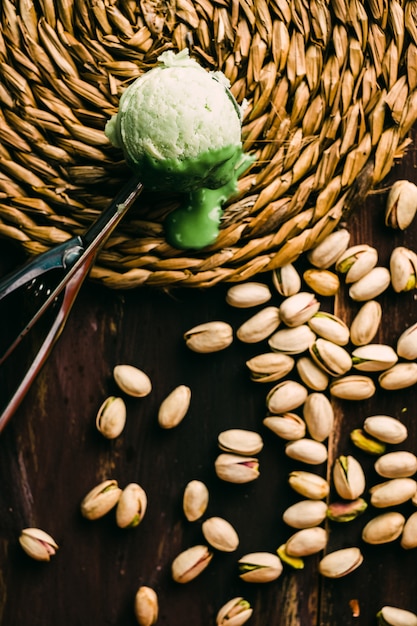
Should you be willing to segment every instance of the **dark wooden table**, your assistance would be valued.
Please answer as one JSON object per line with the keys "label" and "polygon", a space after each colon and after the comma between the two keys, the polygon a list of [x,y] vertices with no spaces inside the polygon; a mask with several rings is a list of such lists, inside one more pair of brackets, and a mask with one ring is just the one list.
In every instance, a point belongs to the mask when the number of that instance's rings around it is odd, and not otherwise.
{"label": "dark wooden table", "polygon": [[[182,333],[200,322],[222,319],[236,327],[254,311],[234,310],[225,303],[226,284],[206,291],[175,289],[169,293],[145,288],[127,292],[113,291],[87,281],[83,287],[65,329],[48,362],[0,439],[0,623],[5,626],[99,625],[124,626],[134,625],[133,598],[140,584],[155,587],[160,599],[159,624],[170,626],[211,626],[221,605],[234,596],[244,596],[254,605],[253,626],[376,625],[376,612],[387,603],[417,612],[416,550],[404,551],[397,541],[380,547],[363,544],[361,534],[364,523],[378,512],[370,506],[363,516],[348,524],[331,523],[328,551],[357,544],[364,553],[364,565],[348,576],[338,580],[323,579],[316,570],[320,555],[306,558],[304,570],[297,571],[286,566],[281,577],[273,583],[252,585],[239,580],[236,560],[247,552],[274,551],[294,532],[281,521],[284,509],[299,498],[288,486],[288,471],[302,466],[284,456],[284,442],[264,428],[266,386],[250,382],[244,361],[266,349],[266,344],[245,345],[236,341],[227,351],[201,356],[185,348]],[[182,494],[187,481],[196,478],[205,481],[211,494],[207,514],[226,517],[237,528],[241,542],[235,554],[216,553],[210,567],[195,580],[182,586],[171,580],[171,562],[179,552],[202,541],[201,522],[187,523],[182,511]],[[409,428],[409,437],[401,448],[417,452],[416,388],[393,392],[380,392],[371,400],[359,402],[335,402],[336,428],[329,441],[329,467],[337,454],[354,454],[364,466],[369,486],[379,480],[373,469],[374,458],[352,447],[348,434],[369,415],[381,413],[399,417]],[[93,523],[80,515],[81,498],[96,484],[107,478],[116,478],[121,486],[137,481],[148,494],[148,509],[142,522],[136,529],[122,530],[116,526],[113,512]],[[253,429],[261,433],[265,444],[260,456],[260,478],[243,486],[221,482],[214,473],[218,432],[233,427]],[[125,431],[114,441],[105,440],[95,429],[95,417],[100,404],[109,395],[117,393],[111,369],[119,363],[133,364],[148,373],[154,386],[151,395],[141,399],[126,398],[128,415]],[[349,222],[352,243],[368,243],[377,246],[381,265],[387,266],[394,246],[417,247],[417,222],[403,234],[384,227],[385,193],[370,196],[365,207],[359,207]],[[376,340],[393,345],[402,331],[417,320],[415,293],[395,295],[391,289],[378,298],[383,306],[383,322]],[[178,384],[188,384],[192,391],[191,409],[179,427],[165,432],[157,424],[157,410],[162,399]],[[40,527],[55,537],[60,549],[48,564],[36,562],[25,555],[17,542],[22,527]],[[395,168],[386,184],[405,177],[416,182],[417,147],[411,147],[404,161]],[[343,292],[336,302],[325,301],[349,323],[358,307]],[[21,263],[21,255],[7,242],[1,242],[2,274]],[[414,510],[410,503],[397,508],[407,516]],[[361,615],[354,616],[350,602],[357,599]],[[326,465],[316,468],[302,467],[326,475]],[[270,283],[270,275],[258,278]]]}

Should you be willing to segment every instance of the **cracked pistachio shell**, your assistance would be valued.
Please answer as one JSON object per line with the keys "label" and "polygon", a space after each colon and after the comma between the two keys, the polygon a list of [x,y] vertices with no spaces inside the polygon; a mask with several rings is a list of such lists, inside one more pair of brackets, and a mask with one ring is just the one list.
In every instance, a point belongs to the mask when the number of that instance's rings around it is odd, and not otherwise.
{"label": "cracked pistachio shell", "polygon": [[283,378],[290,373],[294,366],[295,362],[291,356],[275,352],[269,352],[257,355],[246,361],[246,365],[250,372],[251,381],[265,383],[274,382]]}
{"label": "cracked pistachio shell", "polygon": [[240,558],[238,562],[239,574],[240,578],[246,582],[261,583],[269,582],[275,580],[281,575],[283,568],[280,558],[275,554],[267,552],[256,552],[247,554]]}
{"label": "cracked pistachio shell", "polygon": [[249,602],[242,597],[236,597],[227,602],[218,612],[216,618],[216,626],[241,626],[248,621],[248,619],[252,616],[253,610],[251,607]]}
{"label": "cracked pistachio shell", "polygon": [[349,296],[355,301],[362,302],[372,300],[385,291],[391,283],[391,275],[389,269],[379,266],[374,268],[363,277],[351,284],[349,291]]}
{"label": "cracked pistachio shell", "polygon": [[309,394],[304,403],[303,410],[303,414],[310,436],[315,440],[321,442],[328,438],[333,429],[334,423],[334,412],[331,403],[326,395],[318,392]]}
{"label": "cracked pistachio shell", "polygon": [[417,362],[401,362],[394,365],[380,374],[378,378],[379,385],[384,389],[389,390],[397,390],[407,388],[417,383]]}
{"label": "cracked pistachio shell", "polygon": [[281,415],[268,416],[263,420],[263,424],[274,433],[283,439],[290,441],[303,438],[306,433],[306,425],[303,419],[295,413],[288,412]]}
{"label": "cracked pistachio shell", "polygon": [[223,350],[230,346],[233,341],[233,330],[230,324],[222,321],[210,321],[212,322],[203,323],[192,328],[184,334],[184,339],[187,347],[193,351],[199,353],[211,353]]}
{"label": "cracked pistachio shell", "polygon": [[304,561],[301,557],[297,557],[291,556],[286,552],[286,544],[281,544],[277,550],[277,554],[281,561],[294,569],[299,570],[304,568]]}
{"label": "cracked pistachio shell", "polygon": [[353,367],[358,370],[362,371],[371,372],[386,370],[396,364],[398,360],[398,356],[391,346],[384,344],[368,344],[368,345],[358,347],[351,352]]}
{"label": "cracked pistachio shell", "polygon": [[123,490],[118,501],[116,509],[116,522],[119,528],[132,528],[138,526],[145,514],[147,506],[147,497],[145,492],[141,486],[135,483],[129,483]]}
{"label": "cracked pistachio shell", "polygon": [[41,529],[30,527],[22,530],[19,538],[19,542],[24,552],[33,559],[39,561],[50,561],[51,556],[55,555],[56,551],[58,550],[58,546],[54,539],[47,533]]}
{"label": "cracked pistachio shell", "polygon": [[310,329],[308,325],[304,324],[299,326],[291,328],[284,328],[277,331],[269,338],[268,343],[271,350],[283,353],[289,355],[295,355],[300,354],[308,350],[311,345],[315,340],[316,336],[314,332]]}
{"label": "cracked pistachio shell", "polygon": [[340,282],[339,278],[335,273],[325,269],[310,268],[303,273],[303,278],[308,287],[313,290],[317,294],[326,297],[334,296],[338,291],[340,287]]}
{"label": "cracked pistachio shell", "polygon": [[288,555],[298,557],[303,557],[315,554],[321,551],[326,547],[328,540],[328,533],[324,528],[318,526],[314,527],[302,529],[293,534],[286,542],[286,551]]}
{"label": "cracked pistachio shell", "polygon": [[352,366],[352,360],[350,354],[341,346],[322,338],[318,338],[309,348],[310,354],[316,364],[331,376],[341,376],[349,371]]}
{"label": "cracked pistachio shell", "polygon": [[292,489],[301,495],[308,499],[319,500],[326,498],[329,494],[330,488],[328,481],[324,478],[314,473],[300,470],[296,470],[289,473],[288,482]]}
{"label": "cracked pistachio shell", "polygon": [[406,329],[399,337],[397,342],[396,351],[399,357],[409,360],[417,360],[417,323],[415,323]]}
{"label": "cracked pistachio shell", "polygon": [[301,277],[293,264],[286,264],[279,268],[274,269],[272,273],[272,281],[274,286],[280,295],[286,297],[293,295],[299,292],[301,287]]}
{"label": "cracked pistachio shell", "polygon": [[247,320],[237,329],[236,334],[237,337],[241,342],[251,344],[260,342],[266,339],[275,332],[280,324],[280,308],[273,306],[268,306],[259,311]]}
{"label": "cracked pistachio shell", "polygon": [[152,388],[152,384],[148,375],[141,370],[131,365],[118,365],[114,367],[113,373],[114,379],[119,388],[125,393],[130,396],[137,397],[144,397],[150,394]]}
{"label": "cracked pistachio shell", "polygon": [[358,428],[353,430],[350,434],[350,438],[353,444],[358,448],[362,450],[371,454],[377,455],[384,454],[386,447],[385,443],[380,441],[369,435],[362,429]]}
{"label": "cracked pistachio shell", "polygon": [[362,538],[366,543],[376,545],[388,543],[396,540],[401,534],[405,523],[405,519],[403,515],[397,512],[392,511],[377,516],[371,519],[364,527],[362,531]]}
{"label": "cracked pistachio shell", "polygon": [[307,398],[308,392],[306,387],[294,380],[286,380],[279,383],[272,388],[267,395],[266,400],[266,405],[269,412],[273,414],[281,414],[289,412],[301,406]]}
{"label": "cracked pistachio shell", "polygon": [[405,549],[412,549],[417,547],[417,512],[414,512],[407,518],[404,525],[402,534],[401,539],[401,547]]}
{"label": "cracked pistachio shell", "polygon": [[330,578],[340,578],[350,573],[359,567],[363,561],[363,556],[359,548],[355,547],[350,547],[331,552],[324,556],[319,563],[319,571],[321,575]]}
{"label": "cracked pistachio shell", "polygon": [[108,479],[99,484],[87,493],[81,503],[81,512],[84,517],[90,520],[98,519],[108,513],[117,503],[122,492],[118,485],[117,481],[112,479]]}
{"label": "cracked pistachio shell", "polygon": [[347,248],[349,244],[350,236],[349,232],[345,229],[339,229],[326,236],[322,241],[307,254],[307,258],[312,265],[321,269],[326,269],[335,263],[340,256]]}
{"label": "cracked pistachio shell", "polygon": [[360,497],[363,493],[365,489],[365,475],[361,465],[353,456],[349,455],[346,456],[342,455],[335,460],[333,467],[333,480],[335,488],[339,496],[347,500],[354,500]]}
{"label": "cracked pistachio shell", "polygon": [[306,500],[301,500],[290,506],[283,512],[283,520],[287,525],[297,529],[311,528],[319,525],[325,520],[327,512],[327,505],[324,501],[315,499],[304,499]]}
{"label": "cracked pistachio shell", "polygon": [[346,284],[352,283],[360,279],[364,276],[376,266],[378,259],[378,253],[375,248],[366,244],[360,244],[348,248],[337,260],[335,268],[337,272],[344,275]]}
{"label": "cracked pistachio shell", "polygon": [[319,311],[308,322],[309,327],[313,330],[314,333],[322,338],[330,341],[335,344],[342,346],[348,344],[350,337],[350,332],[348,326],[336,315],[325,312]]}
{"label": "cracked pistachio shell", "polygon": [[372,486],[369,491],[370,495],[370,501],[373,506],[377,508],[384,508],[401,504],[410,500],[415,496],[417,488],[417,482],[411,478],[394,478]]}
{"label": "cracked pistachio shell", "polygon": [[102,435],[108,439],[113,439],[119,436],[123,430],[126,422],[126,406],[124,401],[121,397],[109,396],[102,404],[96,417],[96,425],[97,429]]}
{"label": "cracked pistachio shell", "polygon": [[135,595],[134,608],[135,616],[139,626],[152,626],[157,622],[159,609],[158,597],[154,589],[147,586],[140,586]]}
{"label": "cracked pistachio shell", "polygon": [[315,391],[324,391],[329,386],[329,376],[322,368],[317,365],[311,357],[307,356],[302,356],[297,361],[296,366],[297,372],[301,380],[306,386]]}
{"label": "cracked pistachio shell", "polygon": [[226,302],[231,306],[238,308],[248,308],[257,306],[265,303],[271,299],[272,295],[268,285],[258,282],[247,282],[234,285],[227,290],[226,295]]}
{"label": "cracked pistachio shell", "polygon": [[333,381],[330,385],[329,390],[331,395],[340,399],[351,400],[358,401],[368,399],[374,395],[376,390],[375,384],[370,377],[363,375],[348,375]]}
{"label": "cracked pistachio shell", "polygon": [[220,433],[218,436],[218,444],[220,449],[226,452],[246,456],[251,456],[260,452],[263,447],[263,441],[259,433],[253,431],[241,429],[230,429]]}
{"label": "cracked pistachio shell", "polygon": [[158,422],[161,427],[165,429],[175,428],[183,420],[189,409],[191,398],[191,389],[185,385],[179,385],[171,391],[161,403],[158,412]]}
{"label": "cracked pistachio shell", "polygon": [[378,458],[374,465],[376,472],[381,476],[387,478],[404,478],[413,476],[417,471],[417,456],[409,451],[399,450],[384,454]]}
{"label": "cracked pistachio shell", "polygon": [[374,339],[380,325],[382,314],[382,308],[379,302],[374,300],[370,300],[363,304],[354,318],[350,327],[350,338],[352,343],[357,346],[365,345],[369,343]]}
{"label": "cracked pistachio shell", "polygon": [[192,522],[201,518],[207,509],[209,498],[209,492],[207,487],[201,480],[193,480],[188,482],[184,490],[183,499],[183,511],[188,521]]}
{"label": "cracked pistachio shell", "polygon": [[349,522],[355,519],[367,509],[368,505],[365,499],[361,498],[349,501],[336,501],[329,504],[327,512],[327,518],[333,521],[341,523]]}
{"label": "cracked pistachio shell", "polygon": [[233,552],[238,548],[239,542],[239,538],[237,532],[230,522],[220,517],[210,517],[203,522],[202,529],[203,534],[207,542],[214,548],[220,551],[227,552]]}
{"label": "cracked pistachio shell", "polygon": [[282,322],[289,327],[295,327],[300,326],[308,321],[319,309],[320,305],[314,293],[306,292],[299,292],[284,299],[281,304],[280,309],[280,317]]}
{"label": "cracked pistachio shell", "polygon": [[390,257],[390,263],[391,283],[394,290],[397,293],[410,291],[416,287],[417,261],[417,254],[413,251],[405,247],[402,246],[394,248]]}
{"label": "cracked pistachio shell", "polygon": [[327,459],[327,447],[321,442],[306,438],[302,438],[297,440],[288,442],[285,447],[285,454],[290,458],[311,465],[318,465],[325,462]]}
{"label": "cracked pistachio shell", "polygon": [[385,224],[395,229],[405,230],[412,222],[415,216],[417,209],[417,186],[409,180],[397,180],[392,186],[388,194],[385,209]]}
{"label": "cracked pistachio shell", "polygon": [[215,470],[218,478],[227,482],[236,483],[245,483],[253,481],[259,477],[259,464],[258,459],[250,457],[226,453],[222,453],[217,458],[215,462]]}
{"label": "cracked pistachio shell", "polygon": [[197,577],[202,571],[206,569],[212,560],[213,554],[206,545],[195,545],[180,553],[173,561],[171,567],[172,577],[175,582],[184,584],[189,582]]}
{"label": "cracked pistachio shell", "polygon": [[385,415],[374,415],[366,418],[363,425],[365,432],[383,442],[390,444],[395,444],[402,443],[407,438],[408,434],[407,428],[399,419]]}
{"label": "cracked pistachio shell", "polygon": [[410,611],[403,609],[391,606],[384,606],[377,614],[378,626],[417,626],[417,615]]}

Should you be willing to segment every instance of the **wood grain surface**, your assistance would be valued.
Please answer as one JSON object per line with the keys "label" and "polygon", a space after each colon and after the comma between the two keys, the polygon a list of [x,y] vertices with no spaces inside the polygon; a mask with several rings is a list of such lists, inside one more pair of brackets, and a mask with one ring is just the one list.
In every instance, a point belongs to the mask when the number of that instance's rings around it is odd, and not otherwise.
{"label": "wood grain surface", "polygon": [[[364,553],[364,562],[354,573],[334,581],[318,575],[317,564],[322,555],[307,557],[303,571],[286,566],[279,580],[263,585],[245,583],[238,578],[237,560],[247,552],[274,551],[295,531],[282,522],[283,511],[300,497],[288,487],[288,473],[293,469],[310,469],[325,476],[338,454],[353,454],[364,465],[367,481],[366,499],[370,485],[380,481],[373,468],[375,458],[353,447],[349,435],[370,414],[388,414],[402,419],[410,433],[405,443],[391,448],[417,451],[417,389],[378,393],[371,400],[360,402],[334,402],[336,426],[328,442],[329,463],[311,469],[285,457],[284,442],[263,426],[266,393],[272,386],[250,382],[245,360],[266,350],[266,343],[247,345],[236,341],[223,352],[206,355],[192,353],[184,344],[183,333],[200,322],[224,319],[236,328],[255,311],[233,309],[225,303],[226,284],[205,291],[176,289],[169,292],[145,289],[119,293],[88,282],[83,287],[59,342],[17,413],[0,438],[0,624],[7,626],[97,625],[122,626],[134,625],[133,600],[139,585],[150,585],[158,592],[160,604],[159,624],[169,626],[211,626],[220,607],[233,596],[245,596],[254,607],[251,626],[375,626],[377,611],[386,603],[417,612],[416,575],[416,550],[402,550],[398,541],[382,546],[369,546],[360,539],[364,523],[380,512],[370,506],[362,516],[349,523],[329,523],[329,551],[357,544]],[[180,551],[202,542],[201,521],[189,523],[182,513],[182,494],[187,481],[197,478],[206,482],[211,496],[205,518],[212,515],[226,517],[237,530],[241,541],[236,553],[216,553],[209,567],[194,581],[182,585],[171,581],[171,562]],[[117,479],[121,487],[136,481],[148,492],[148,510],[136,529],[122,530],[116,526],[114,512],[93,523],[80,515],[80,501],[93,486],[107,478]],[[259,457],[260,477],[252,483],[237,486],[220,481],[214,473],[218,432],[233,427],[257,430],[265,441]],[[106,396],[119,393],[111,376],[114,365],[122,363],[132,364],[146,371],[154,385],[149,397],[127,398],[127,424],[121,436],[109,442],[96,431],[95,415]],[[388,266],[391,250],[400,244],[417,249],[417,221],[403,234],[384,226],[385,191],[370,196],[349,220],[351,243],[368,243],[378,248],[380,265]],[[414,292],[397,295],[390,289],[378,298],[383,308],[383,321],[376,341],[394,345],[400,333],[417,320]],[[190,411],[177,429],[164,431],[157,424],[157,410],[162,399],[178,384],[188,384],[192,391]],[[60,548],[48,564],[32,561],[21,549],[17,540],[22,528],[35,525],[53,535]],[[359,306],[348,299],[344,287],[336,300],[322,299],[323,308],[333,310],[349,324]],[[417,150],[412,146],[403,162],[396,167],[386,184],[402,178],[416,181]],[[14,268],[22,260],[9,242],[1,242],[2,273]],[[408,517],[414,509],[410,503],[395,508]],[[352,610],[351,600],[358,601],[359,617]],[[7,335],[7,324],[2,320],[2,337]],[[281,302],[275,291],[272,304]],[[258,278],[270,284],[270,275]]]}

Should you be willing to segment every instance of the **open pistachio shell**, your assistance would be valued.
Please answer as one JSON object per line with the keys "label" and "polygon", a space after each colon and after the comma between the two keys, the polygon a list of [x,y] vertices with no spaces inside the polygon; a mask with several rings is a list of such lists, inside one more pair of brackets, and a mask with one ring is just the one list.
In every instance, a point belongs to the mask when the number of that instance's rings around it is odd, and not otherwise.
{"label": "open pistachio shell", "polygon": [[363,556],[359,548],[355,547],[349,547],[331,552],[324,556],[319,563],[319,571],[321,575],[331,578],[339,578],[349,574],[360,566],[363,561]]}
{"label": "open pistachio shell", "polygon": [[302,356],[297,360],[296,367],[299,376],[303,384],[315,391],[322,391],[326,390],[329,384],[329,375],[319,366],[315,362],[310,356]]}
{"label": "open pistachio shell", "polygon": [[347,249],[350,238],[350,233],[345,229],[338,229],[325,237],[318,245],[308,252],[307,256],[310,263],[314,266],[325,270],[335,263],[342,253]]}
{"label": "open pistachio shell", "polygon": [[365,432],[383,442],[390,444],[398,444],[404,441],[408,435],[407,427],[399,419],[386,415],[374,415],[366,418],[363,425]]}
{"label": "open pistachio shell", "polygon": [[19,543],[28,556],[37,561],[50,561],[51,556],[55,555],[56,551],[58,550],[58,546],[54,539],[47,533],[41,529],[30,527],[22,530],[19,539]]}
{"label": "open pistachio shell", "polygon": [[289,474],[288,481],[290,486],[298,493],[308,499],[316,499],[320,500],[325,498],[329,495],[330,487],[328,481],[320,475],[311,472],[300,470],[294,470]]}
{"label": "open pistachio shell", "polygon": [[334,413],[332,405],[327,396],[323,393],[317,392],[313,392],[306,397],[303,408],[303,415],[310,435],[314,440],[322,442],[329,437],[333,429],[334,423]]}
{"label": "open pistachio shell", "polygon": [[280,317],[283,323],[290,327],[294,327],[299,326],[305,323],[319,310],[320,304],[313,293],[305,292],[300,292],[288,297],[281,303],[280,310]]}
{"label": "open pistachio shell", "polygon": [[352,284],[349,290],[349,295],[354,301],[362,302],[372,300],[384,292],[389,287],[391,280],[391,275],[389,270],[384,267],[374,267],[371,271],[357,281]]}
{"label": "open pistachio shell", "polygon": [[374,465],[376,472],[381,476],[387,478],[404,478],[413,476],[417,471],[417,456],[409,451],[401,450],[397,450],[382,455],[377,460]]}
{"label": "open pistachio shell", "polygon": [[207,486],[201,480],[192,480],[185,486],[183,497],[183,508],[184,514],[188,521],[192,522],[200,519],[207,509],[209,498],[209,492]]}
{"label": "open pistachio shell", "polygon": [[301,406],[307,398],[308,392],[304,386],[296,381],[287,379],[279,383],[270,390],[266,398],[266,403],[268,411],[273,414],[282,414],[293,410]]}
{"label": "open pistachio shell", "polygon": [[211,546],[220,551],[227,552],[233,552],[238,548],[239,542],[239,538],[237,532],[230,522],[220,517],[211,517],[205,520],[202,525],[202,531],[206,540]]}
{"label": "open pistachio shell", "polygon": [[289,355],[297,355],[306,351],[314,341],[316,337],[315,333],[311,330],[307,324],[303,324],[292,328],[283,328],[278,330],[269,338],[268,343],[271,350],[283,353]]}
{"label": "open pistachio shell", "polygon": [[123,490],[118,501],[116,511],[116,523],[121,528],[132,528],[138,526],[145,514],[147,506],[147,497],[145,492],[141,486],[136,483],[129,483]]}
{"label": "open pistachio shell", "polygon": [[327,446],[321,442],[312,439],[302,438],[297,440],[288,442],[285,447],[285,452],[288,457],[301,462],[312,465],[318,465],[325,462],[327,459]]}
{"label": "open pistachio shell", "polygon": [[288,412],[281,415],[276,415],[268,416],[263,420],[263,424],[274,433],[283,439],[291,441],[304,438],[306,431],[306,425],[303,419],[295,413]]}
{"label": "open pistachio shell", "polygon": [[253,611],[249,602],[242,597],[236,597],[227,602],[218,612],[216,618],[216,626],[241,626],[249,620],[252,615]]}
{"label": "open pistachio shell", "polygon": [[140,586],[135,596],[134,608],[135,616],[139,626],[153,626],[156,622],[158,618],[159,608],[158,597],[154,589],[147,586]]}
{"label": "open pistachio shell", "polygon": [[314,527],[302,529],[293,534],[286,542],[286,551],[289,556],[302,557],[318,553],[326,547],[328,539],[328,533],[324,528],[317,526]]}
{"label": "open pistachio shell", "polygon": [[246,582],[261,583],[270,582],[277,579],[281,575],[283,568],[280,558],[275,554],[267,552],[248,553],[238,560],[239,574],[240,578]]}
{"label": "open pistachio shell", "polygon": [[379,328],[382,316],[382,308],[379,302],[375,300],[370,300],[363,304],[354,318],[350,327],[350,338],[352,343],[357,346],[365,345],[371,342],[375,337]]}
{"label": "open pistachio shell", "polygon": [[327,505],[324,501],[315,499],[305,499],[297,502],[286,509],[283,514],[283,521],[288,525],[294,528],[301,529],[314,527],[319,525],[325,520],[327,511]]}
{"label": "open pistachio shell", "polygon": [[143,397],[149,395],[152,389],[152,384],[148,375],[138,368],[131,365],[126,365],[118,365],[114,367],[113,374],[115,381],[119,388],[125,393],[130,396],[137,397]]}
{"label": "open pistachio shell", "polygon": [[384,508],[399,505],[410,500],[415,496],[417,489],[417,482],[411,478],[394,478],[375,485],[371,487],[370,492],[371,499],[370,500],[372,505],[377,508]]}
{"label": "open pistachio shell", "polygon": [[261,436],[257,432],[243,429],[231,429],[221,432],[218,436],[218,444],[220,449],[226,452],[232,453],[240,455],[251,456],[260,452],[263,447],[263,441]]}
{"label": "open pistachio shell", "polygon": [[176,557],[172,563],[171,569],[173,580],[176,582],[184,584],[189,582],[195,578],[204,570],[205,570],[212,560],[213,554],[206,545],[195,545],[185,550]]}
{"label": "open pistachio shell", "polygon": [[365,489],[365,475],[361,465],[353,456],[349,455],[346,456],[342,455],[337,458],[333,466],[333,479],[335,488],[340,497],[349,500],[355,500],[361,496]]}
{"label": "open pistachio shell", "polygon": [[293,295],[299,291],[301,287],[301,278],[293,264],[286,264],[279,268],[274,269],[272,275],[272,281],[274,286],[280,295],[287,297]]}

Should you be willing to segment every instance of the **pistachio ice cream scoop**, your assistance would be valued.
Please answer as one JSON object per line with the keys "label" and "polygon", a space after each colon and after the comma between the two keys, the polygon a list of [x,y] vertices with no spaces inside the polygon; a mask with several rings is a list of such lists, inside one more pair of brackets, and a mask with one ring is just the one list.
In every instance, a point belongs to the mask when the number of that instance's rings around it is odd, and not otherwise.
{"label": "pistachio ice cream scoop", "polygon": [[238,176],[249,167],[253,159],[243,153],[241,137],[242,111],[229,90],[228,79],[220,72],[208,72],[189,56],[187,48],[176,54],[171,50],[158,57],[159,64],[135,80],[121,95],[118,113],[107,122],[105,131],[112,144],[122,149],[127,162],[141,177],[146,188],[152,191],[183,193],[184,203],[170,214],[165,224],[166,237],[171,244],[180,248],[201,248],[214,242],[217,236],[224,202],[236,192]]}

